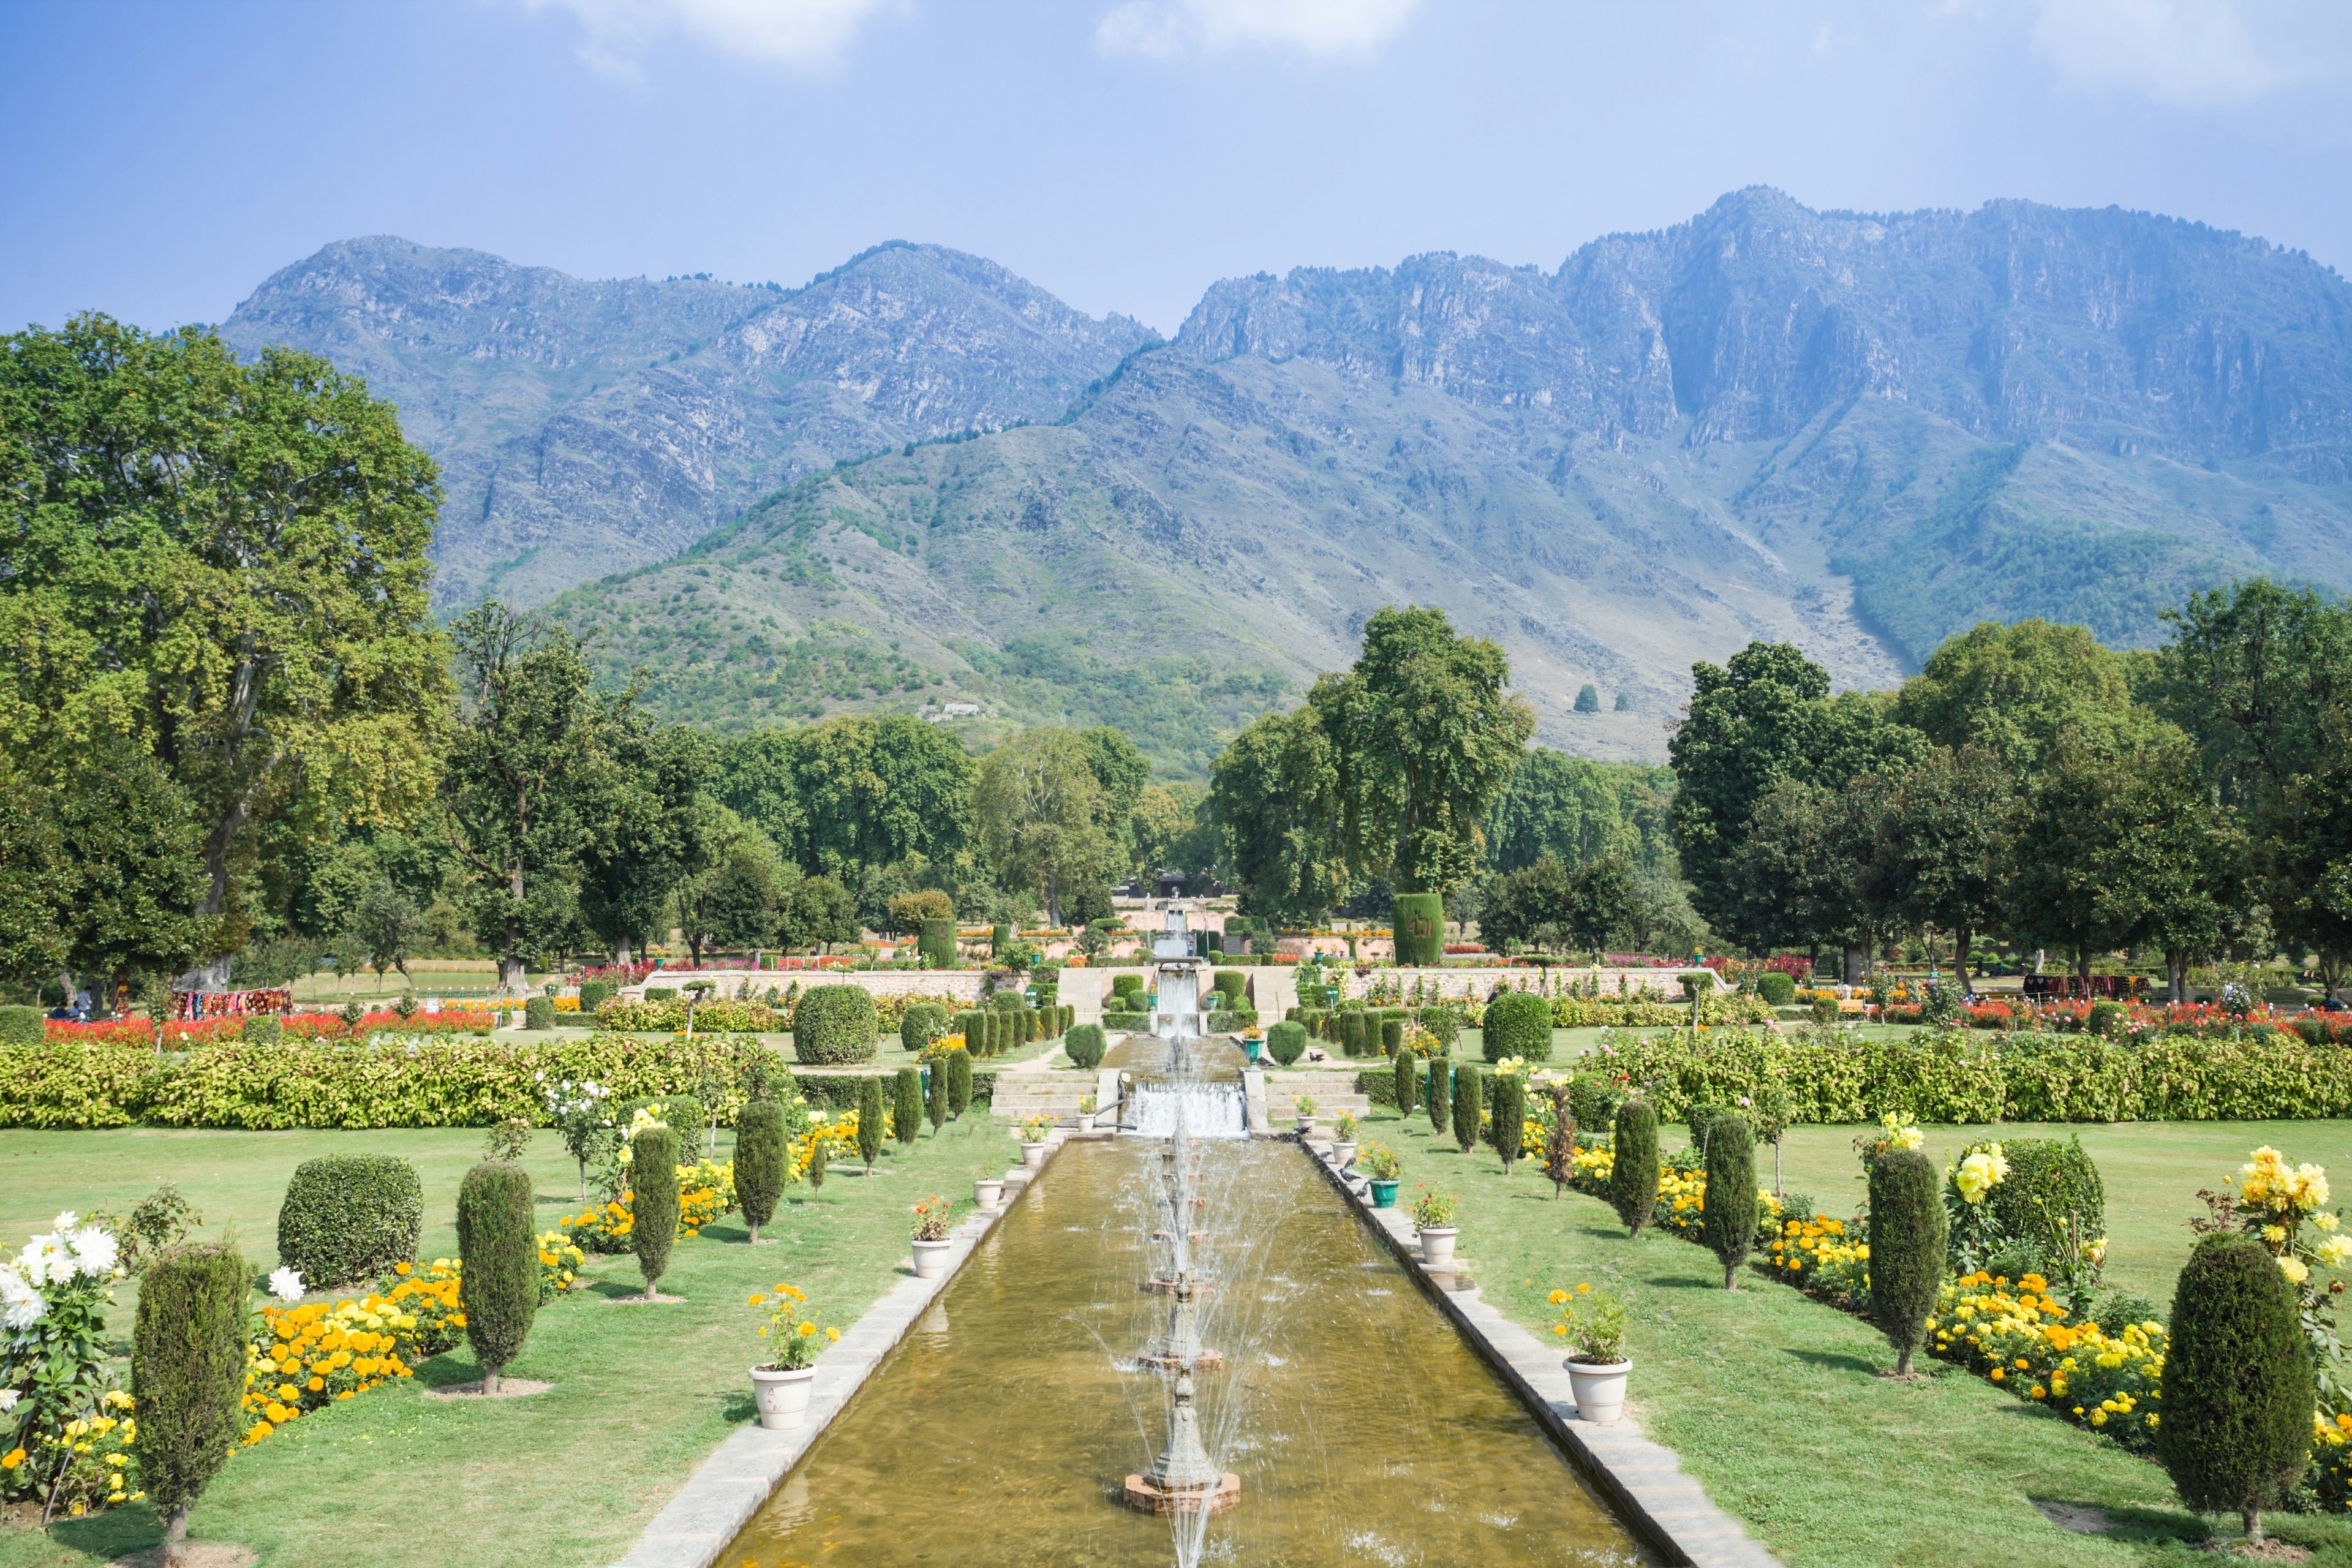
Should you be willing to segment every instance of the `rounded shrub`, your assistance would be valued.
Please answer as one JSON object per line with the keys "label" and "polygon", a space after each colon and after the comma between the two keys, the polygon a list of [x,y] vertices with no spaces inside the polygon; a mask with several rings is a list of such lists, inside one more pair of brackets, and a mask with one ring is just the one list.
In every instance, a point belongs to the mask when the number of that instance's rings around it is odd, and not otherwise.
{"label": "rounded shrub", "polygon": [[859,1088],[857,1141],[859,1151],[869,1175],[883,1146],[885,1110],[882,1080],[877,1077],[868,1075],[861,1079]]}
{"label": "rounded shrub", "polygon": [[1658,1123],[1654,1109],[1645,1101],[1635,1100],[1623,1102],[1616,1111],[1612,1131],[1613,1163],[1611,1183],[1611,1203],[1632,1237],[1638,1237],[1652,1217],[1660,1187],[1661,1171],[1658,1146]]}
{"label": "rounded shrub", "polygon": [[1748,1121],[1734,1111],[1717,1117],[1710,1123],[1706,1142],[1706,1192],[1703,1214],[1703,1238],[1725,1267],[1725,1289],[1737,1289],[1737,1270],[1750,1254],[1759,1224],[1761,1205],[1756,1176],[1754,1136]]}
{"label": "rounded shrub", "polygon": [[1783,971],[1772,970],[1764,973],[1758,980],[1757,992],[1767,1004],[1775,1007],[1793,1005],[1795,987],[1794,980]]}
{"label": "rounded shrub", "polygon": [[1492,1063],[1516,1057],[1530,1062],[1548,1061],[1551,1056],[1551,1008],[1547,999],[1532,993],[1511,991],[1496,995],[1487,1004],[1483,1032],[1483,1056]]}
{"label": "rounded shrub", "polygon": [[1489,1129],[1488,1142],[1498,1155],[1507,1175],[1522,1152],[1526,1118],[1525,1079],[1521,1074],[1497,1074],[1486,1081]]}
{"label": "rounded shrub", "polygon": [[630,1185],[632,1207],[632,1242],[645,1286],[645,1300],[655,1300],[656,1283],[664,1273],[677,1234],[681,1211],[677,1164],[680,1147],[677,1133],[668,1127],[651,1127],[638,1132],[630,1140]]}
{"label": "rounded shrub", "polygon": [[2110,1000],[2095,1002],[2089,1010],[2085,1023],[2086,1032],[2098,1037],[2112,1037],[2119,1028],[2129,1011],[2123,1004]]}
{"label": "rounded shrub", "polygon": [[247,1044],[277,1044],[282,1042],[284,1036],[281,1020],[274,1015],[263,1015],[247,1017],[239,1028],[238,1037],[241,1042]]}
{"label": "rounded shrub", "polygon": [[184,1550],[189,1510],[234,1450],[244,1426],[241,1407],[247,1375],[247,1268],[233,1245],[215,1244],[170,1247],[152,1260],[141,1281],[131,1346],[131,1382],[138,1422],[137,1463],[142,1484],[166,1523],[166,1554],[177,1558]]}
{"label": "rounded shrub", "polygon": [[1074,1026],[1066,1031],[1065,1051],[1073,1066],[1086,1071],[1098,1068],[1106,1054],[1107,1043],[1105,1032],[1099,1024]]}
{"label": "rounded shrub", "polygon": [[915,1139],[923,1118],[922,1089],[922,1075],[915,1066],[901,1066],[895,1075],[892,1122],[893,1135],[901,1145],[910,1144]]}
{"label": "rounded shrub", "polygon": [[878,1020],[872,995],[862,987],[845,984],[814,986],[801,997],[792,1020],[795,1058],[802,1065],[838,1065],[869,1060],[875,1056]]}
{"label": "rounded shrub", "polygon": [[2074,1216],[2075,1232],[2086,1240],[2107,1234],[2104,1215],[2104,1185],[2095,1163],[2075,1137],[2063,1142],[2042,1139],[2005,1140],[2001,1145],[2010,1173],[1991,1188],[1985,1200],[2008,1235],[2031,1239],[2054,1257],[2065,1248],[2068,1215]]}
{"label": "rounded shrub", "polygon": [[1396,894],[1392,908],[1395,961],[1402,967],[1428,967],[1439,965],[1443,957],[1444,897],[1433,891]]}
{"label": "rounded shrub", "polygon": [[42,1010],[38,1006],[12,1005],[0,1007],[0,1045],[42,1045],[46,1038],[46,1022]]}
{"label": "rounded shrub", "polygon": [[467,1340],[482,1370],[484,1394],[497,1394],[500,1373],[521,1351],[536,1311],[541,1280],[532,1181],[520,1167],[503,1162],[485,1161],[470,1170],[461,1183],[457,1206],[456,1224],[461,1261],[459,1296]]}
{"label": "rounded shrub", "polygon": [[899,1030],[899,1043],[907,1051],[918,1051],[951,1032],[951,1016],[945,1005],[930,1003],[917,1003],[908,1006],[903,1016]]}
{"label": "rounded shrub", "polygon": [[1145,977],[1139,973],[1122,973],[1111,976],[1111,994],[1116,997],[1131,998],[1133,1003],[1123,1010],[1142,1011],[1142,999],[1146,990]]}
{"label": "rounded shrub", "polygon": [[992,956],[1003,955],[1013,943],[1013,931],[1010,924],[1000,922],[992,926],[990,941]]}
{"label": "rounded shrub", "polygon": [[931,969],[950,969],[955,967],[957,960],[957,934],[955,923],[951,919],[933,917],[923,919],[920,923],[918,948],[924,967]]}
{"label": "rounded shrub", "polygon": [[1424,1084],[1424,1109],[1434,1131],[1442,1133],[1446,1130],[1450,1114],[1453,1066],[1446,1057],[1433,1057],[1429,1060]]}
{"label": "rounded shrub", "polygon": [[584,1015],[592,1015],[607,1001],[616,994],[618,988],[616,982],[604,979],[591,979],[583,982],[580,988],[580,1010]]}
{"label": "rounded shrub", "polygon": [[948,1075],[948,1107],[950,1117],[960,1120],[971,1104],[974,1090],[972,1061],[969,1052],[951,1052],[947,1060]]}
{"label": "rounded shrub", "polygon": [[677,988],[670,986],[656,986],[647,985],[643,992],[644,999],[648,1002],[672,1001],[677,999],[679,994]]}
{"label": "rounded shrub", "polygon": [[1221,1005],[1223,1010],[1238,1010],[1246,1006],[1245,994],[1247,977],[1237,971],[1226,970],[1216,972],[1213,976],[1213,987],[1223,999]]}
{"label": "rounded shrub", "polygon": [[1400,1049],[1391,1058],[1392,1090],[1394,1099],[1401,1116],[1411,1117],[1418,1103],[1417,1096],[1419,1088],[1416,1058],[1410,1053]]}
{"label": "rounded shrub", "polygon": [[1874,1319],[1897,1353],[1896,1376],[1908,1376],[1946,1275],[1947,1219],[1936,1167],[1917,1150],[1888,1150],[1873,1160],[1869,1172],[1869,1279]]}
{"label": "rounded shrub", "polygon": [[552,998],[541,994],[528,997],[525,1006],[525,1027],[530,1030],[551,1030],[555,1027],[556,1011]]}
{"label": "rounded shrub", "polygon": [[2261,1509],[2275,1504],[2305,1473],[2313,1439],[2315,1381],[2294,1290],[2266,1247],[2243,1232],[2207,1236],[2196,1245],[2176,1284],[2155,1449],[2185,1504],[2199,1511],[2236,1511],[2251,1542],[2262,1541]]}
{"label": "rounded shrub", "polygon": [[1381,1022],[1381,1051],[1383,1056],[1393,1058],[1402,1054],[1404,1019],[1395,1016],[1384,1016]]}
{"label": "rounded shrub", "polygon": [[789,1163],[788,1133],[783,1108],[773,1101],[762,1100],[747,1104],[737,1117],[734,1159],[734,1176],[738,1201],[748,1222],[751,1244],[758,1245],[760,1226],[772,1219],[785,1184]]}
{"label": "rounded shrub", "polygon": [[398,1263],[414,1261],[422,1227],[423,1191],[416,1170],[406,1161],[389,1155],[341,1155],[315,1158],[299,1165],[289,1182],[278,1219],[277,1242],[280,1262],[298,1270],[309,1289],[327,1289],[384,1272]]}
{"label": "rounded shrub", "polygon": [[1453,1076],[1451,1115],[1453,1133],[1460,1152],[1466,1154],[1475,1146],[1480,1138],[1483,1106],[1482,1076],[1475,1069],[1457,1070]]}
{"label": "rounded shrub", "polygon": [[1288,1020],[1270,1026],[1266,1034],[1266,1052],[1277,1065],[1286,1068],[1296,1063],[1305,1052],[1308,1040],[1307,1032],[1303,1025]]}

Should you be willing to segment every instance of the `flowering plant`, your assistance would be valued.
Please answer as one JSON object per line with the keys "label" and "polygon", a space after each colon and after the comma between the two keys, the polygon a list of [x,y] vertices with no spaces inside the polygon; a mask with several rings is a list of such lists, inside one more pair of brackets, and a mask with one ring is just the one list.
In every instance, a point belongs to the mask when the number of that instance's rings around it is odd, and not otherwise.
{"label": "flowering plant", "polygon": [[0,1477],[0,1490],[41,1489],[54,1505],[62,1475],[74,1451],[72,1442],[59,1443],[58,1436],[70,1423],[97,1414],[114,1383],[107,1369],[104,1310],[110,1305],[112,1282],[122,1277],[119,1247],[112,1234],[70,1212],[58,1215],[52,1232],[34,1237],[16,1258],[0,1262],[0,1443],[15,1459]]}
{"label": "flowering plant", "polygon": [[454,1268],[440,1279],[403,1280],[390,1294],[289,1307],[263,1306],[248,1350],[243,1410],[249,1422],[243,1441],[251,1446],[310,1411],[366,1393],[386,1380],[409,1377],[415,1363],[454,1345],[462,1337],[465,1317],[457,1306],[457,1282]]}
{"label": "flowering plant", "polygon": [[2281,1152],[2267,1145],[2255,1150],[2235,1176],[2224,1179],[2221,1192],[2200,1191],[2210,1212],[2208,1218],[2190,1222],[2200,1233],[2241,1229],[2255,1237],[2273,1255],[2297,1294],[2301,1324],[2315,1358],[2323,1403],[2340,1409],[2352,1396],[2336,1371],[2342,1350],[2336,1328],[2336,1287],[2323,1285],[2314,1276],[2317,1269],[2342,1270],[2352,1265],[2352,1239],[2340,1232],[2341,1210],[2327,1208],[2331,1194],[2325,1168],[2309,1163],[2290,1167]]}
{"label": "flowering plant", "polygon": [[1605,1293],[1596,1293],[1589,1283],[1580,1283],[1571,1291],[1557,1289],[1550,1292],[1549,1301],[1561,1311],[1553,1330],[1556,1336],[1566,1341],[1570,1350],[1570,1360],[1585,1364],[1610,1364],[1624,1359],[1627,1316],[1623,1302]]}
{"label": "flowering plant", "polygon": [[915,1240],[931,1242],[948,1240],[952,1203],[942,1196],[935,1195],[917,1203],[912,1209],[911,1238]]}
{"label": "flowering plant", "polygon": [[1437,1229],[1452,1226],[1457,1200],[1455,1194],[1432,1193],[1424,1184],[1416,1188],[1420,1195],[1413,1201],[1412,1213],[1416,1229]]}
{"label": "flowering plant", "polygon": [[1357,1121],[1352,1112],[1344,1112],[1338,1120],[1336,1126],[1336,1135],[1339,1142],[1353,1142],[1357,1130]]}
{"label": "flowering plant", "polygon": [[1293,1103],[1295,1111],[1297,1116],[1310,1120],[1317,1114],[1317,1103],[1311,1097],[1304,1096],[1294,1097]]}
{"label": "flowering plant", "polygon": [[1041,1143],[1047,1140],[1055,1124],[1054,1117],[1042,1113],[1034,1113],[1023,1118],[1020,1123],[1020,1141],[1025,1143]]}
{"label": "flowering plant", "polygon": [[1903,1124],[1894,1112],[1882,1114],[1878,1131],[1855,1139],[1856,1152],[1866,1169],[1878,1155],[1892,1150],[1911,1151],[1922,1148],[1925,1136],[1918,1126]]}
{"label": "flowering plant", "polygon": [[2015,1281],[1979,1270],[1943,1286],[1937,1311],[1927,1321],[1932,1354],[1969,1366],[2027,1400],[2049,1405],[2061,1415],[2142,1451],[2151,1446],[2158,1412],[2138,1406],[2157,1401],[2169,1339],[2161,1322],[2126,1322],[2111,1332],[2095,1321],[2073,1321],[2068,1304],[2050,1293],[2048,1283],[2040,1274],[2023,1274]]}
{"label": "flowering plant", "polygon": [[1355,1163],[1357,1169],[1372,1180],[1397,1181],[1401,1171],[1401,1163],[1397,1155],[1387,1145],[1380,1143],[1367,1143],[1359,1150]]}
{"label": "flowering plant", "polygon": [[824,1346],[840,1340],[839,1329],[822,1323],[822,1312],[809,1306],[806,1293],[786,1283],[779,1282],[771,1292],[755,1293],[747,1300],[751,1307],[771,1306],[769,1321],[758,1330],[760,1337],[768,1342],[772,1360],[755,1370],[796,1370],[813,1366]]}

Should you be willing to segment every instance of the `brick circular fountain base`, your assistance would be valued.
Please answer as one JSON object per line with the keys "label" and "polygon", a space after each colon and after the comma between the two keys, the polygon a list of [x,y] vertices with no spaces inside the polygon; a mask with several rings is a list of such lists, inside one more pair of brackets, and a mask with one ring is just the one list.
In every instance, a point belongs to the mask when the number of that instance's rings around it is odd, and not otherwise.
{"label": "brick circular fountain base", "polygon": [[1220,1513],[1237,1504],[1240,1497],[1240,1480],[1236,1473],[1225,1472],[1213,1488],[1170,1491],[1160,1489],[1140,1474],[1130,1474],[1125,1479],[1123,1500],[1129,1509],[1158,1514]]}

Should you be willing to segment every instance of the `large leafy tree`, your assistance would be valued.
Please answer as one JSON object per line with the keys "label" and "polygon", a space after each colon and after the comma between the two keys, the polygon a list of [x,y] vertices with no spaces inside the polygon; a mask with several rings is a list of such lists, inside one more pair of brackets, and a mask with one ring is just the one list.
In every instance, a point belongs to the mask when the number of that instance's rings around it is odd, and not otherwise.
{"label": "large leafy tree", "polygon": [[1876,843],[1862,872],[1863,893],[1875,906],[1892,910],[1908,926],[1935,928],[1955,937],[1958,966],[1966,979],[1974,935],[1999,919],[1999,894],[2009,862],[2018,797],[2014,778],[1991,748],[1972,743],[1957,749],[1937,746],[1906,773],[1891,794],[1877,825]]}
{"label": "large leafy tree", "polygon": [[1864,877],[1896,784],[1885,774],[1866,772],[1834,788],[1783,777],[1752,812],[1731,877],[1733,927],[1751,947],[1839,945],[1843,951],[1848,979],[1858,979],[1864,957],[1899,921],[1893,904],[1871,897]]}
{"label": "large leafy tree", "polygon": [[2330,997],[2342,986],[2352,954],[2352,703],[2333,713],[2326,729],[2329,742],[2309,770],[2291,776],[2273,808],[2266,816],[2264,853],[2273,920],[2288,938],[2308,945],[2318,959],[2323,981]]}
{"label": "large leafy tree", "polygon": [[403,438],[394,410],[316,357],[276,348],[244,364],[215,334],[194,329],[159,338],[90,314],[0,340],[0,740],[39,778],[69,795],[83,785],[87,747],[117,737],[157,761],[193,814],[212,951],[233,952],[251,923],[245,895],[261,824],[272,823],[281,842],[331,837],[341,821],[399,819],[431,797],[435,728],[448,692],[446,650],[428,616],[429,545],[440,493],[433,462]]}
{"label": "large leafy tree", "polygon": [[1905,683],[1895,701],[1894,717],[1949,749],[1976,745],[1990,751],[2021,779],[2039,770],[2046,750],[2062,735],[2106,727],[2126,718],[2133,705],[2126,664],[2120,657],[2100,645],[2087,628],[2030,619],[2007,626],[1986,622],[1947,640],[1930,656],[1920,673]]}
{"label": "large leafy tree", "polygon": [[776,943],[785,921],[779,910],[802,879],[796,868],[788,866],[768,836],[724,807],[713,805],[698,835],[702,848],[698,865],[676,884],[676,910],[679,926],[699,967],[705,948],[714,945],[757,947]]}
{"label": "large leafy tree", "polygon": [[1350,878],[1340,839],[1338,805],[1339,774],[1334,748],[1313,707],[1305,707],[1286,715],[1269,715],[1255,721],[1227,744],[1212,764],[1212,783],[1203,812],[1225,841],[1224,855],[1241,883],[1240,912],[1287,925],[1310,925],[1348,894]]}
{"label": "large leafy tree", "polygon": [[1102,790],[1107,827],[1113,840],[1115,865],[1106,866],[1106,872],[1125,876],[1143,868],[1142,826],[1136,819],[1148,786],[1150,763],[1122,731],[1110,726],[1093,726],[1079,731],[1088,749],[1089,766]]}
{"label": "large leafy tree", "polygon": [[1502,648],[1489,639],[1459,636],[1440,609],[1384,607],[1367,622],[1363,650],[1349,673],[1320,677],[1307,699],[1332,746],[1337,773],[1340,840],[1351,865],[1363,876],[1388,878],[1399,891],[1449,893],[1473,878],[1483,847],[1482,826],[1517,766],[1535,724],[1530,709],[1507,691],[1510,668]]}
{"label": "large leafy tree", "polygon": [[605,714],[592,689],[592,674],[578,640],[566,630],[490,602],[459,618],[453,629],[460,677],[460,707],[441,782],[440,797],[453,844],[471,874],[475,928],[499,948],[501,986],[520,989],[530,963],[543,963],[570,937],[577,919],[576,867],[594,831],[588,809],[597,797],[598,742]]}
{"label": "large leafy tree", "polygon": [[1042,727],[1016,734],[982,759],[971,803],[988,854],[1001,878],[1036,891],[1053,924],[1060,925],[1064,891],[1087,879],[1100,879],[1114,852],[1108,827],[1108,800],[1092,766],[1093,747],[1082,732],[1063,727]]}
{"label": "large leafy tree", "polygon": [[[793,792],[800,819],[798,838],[779,839],[780,846],[807,871],[829,876],[855,887],[867,866],[887,866],[917,856],[931,861],[950,861],[969,847],[973,763],[956,738],[943,728],[902,714],[877,718],[836,718],[795,732],[791,738]],[[721,795],[743,811],[730,794]]]}
{"label": "large leafy tree", "polygon": [[1528,749],[1497,800],[1485,827],[1488,865],[1504,872],[1529,865],[1548,852],[1570,868],[1615,853],[1641,864],[1656,864],[1671,852],[1663,812],[1673,788],[1672,775],[1664,770],[1631,764],[1597,763],[1539,746]]}
{"label": "large leafy tree", "polygon": [[719,807],[702,792],[712,773],[713,745],[702,732],[681,726],[658,726],[634,706],[634,689],[600,698],[604,712],[596,765],[583,781],[588,837],[580,866],[582,916],[587,926],[607,943],[622,964],[633,961],[636,940],[656,931],[675,890],[711,863]]}

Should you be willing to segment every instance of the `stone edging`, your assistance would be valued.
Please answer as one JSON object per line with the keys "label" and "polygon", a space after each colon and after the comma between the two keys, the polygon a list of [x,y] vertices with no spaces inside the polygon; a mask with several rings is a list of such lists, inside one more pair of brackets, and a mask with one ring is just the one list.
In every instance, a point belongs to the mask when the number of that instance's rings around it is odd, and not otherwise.
{"label": "stone edging", "polygon": [[[950,1285],[990,1231],[1010,1212],[1020,1194],[1012,1192],[995,1215],[975,1215],[954,1228],[950,1269],[933,1281],[903,1277],[863,1314],[820,1359],[806,1420],[797,1430],[771,1431],[752,1421],[730,1434],[653,1520],[616,1568],[709,1568],[934,1301]],[[1048,1142],[1044,1159],[1049,1164],[1068,1135],[1058,1128]]]}
{"label": "stone edging", "polygon": [[1778,1568],[1777,1560],[1746,1533],[1740,1523],[1714,1504],[1696,1481],[1681,1470],[1675,1452],[1651,1441],[1630,1415],[1612,1424],[1596,1425],[1576,1419],[1572,1385],[1560,1355],[1482,1299],[1476,1289],[1445,1289],[1421,1263],[1417,1236],[1405,1209],[1372,1207],[1367,1183],[1332,1169],[1329,1144],[1318,1140],[1305,1143],[1318,1168],[1342,1192],[1426,1292],[1636,1531],[1672,1562],[1699,1568]]}

